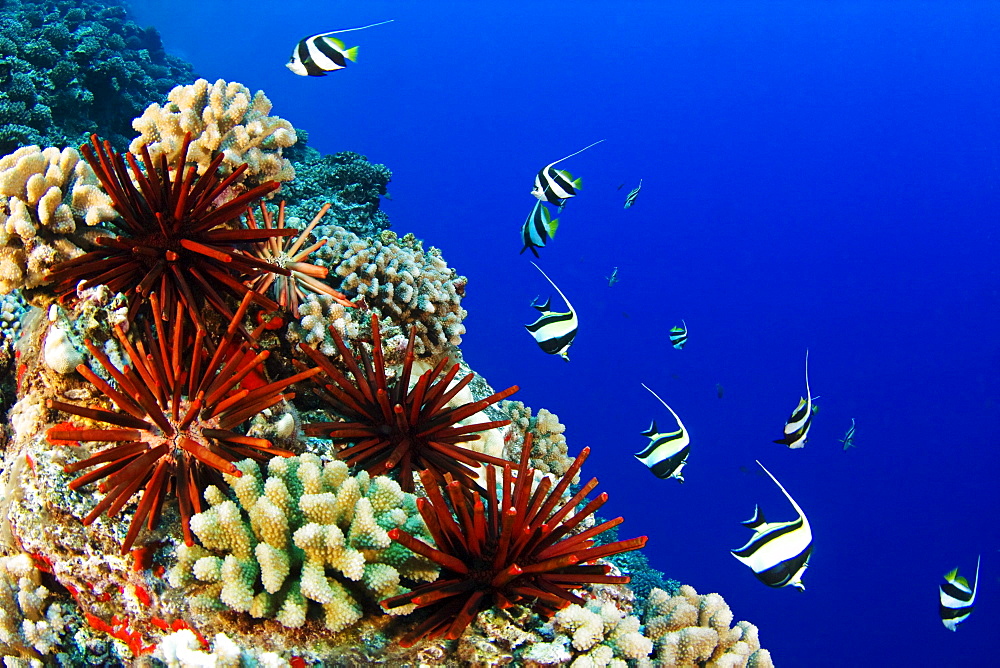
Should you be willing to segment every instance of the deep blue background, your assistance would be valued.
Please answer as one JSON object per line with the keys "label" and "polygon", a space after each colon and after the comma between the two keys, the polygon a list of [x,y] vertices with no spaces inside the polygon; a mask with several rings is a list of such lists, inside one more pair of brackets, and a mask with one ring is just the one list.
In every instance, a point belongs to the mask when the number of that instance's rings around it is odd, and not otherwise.
{"label": "deep blue background", "polygon": [[[648,534],[652,565],[704,592],[722,592],[738,619],[751,620],[779,666],[988,665],[995,661],[998,576],[998,278],[1000,6],[994,2],[336,2],[158,2],[136,2],[136,18],[160,29],[168,49],[192,62],[199,74],[266,90],[277,115],[310,132],[310,144],[325,152],[354,150],[394,170],[386,209],[398,233],[411,232],[442,249],[448,263],[469,278],[465,359],[497,388],[520,384],[519,400],[554,411],[566,425],[571,451],[592,447],[587,467],[612,497],[603,514],[626,516],[621,537]],[[535,202],[528,193],[536,170],[601,137],[608,141],[561,165],[584,178],[584,190],[565,208],[557,237],[542,253],[541,264],[577,307],[582,327],[568,363],[541,353],[521,326],[534,319],[531,298],[553,292],[519,251],[519,227]],[[759,501],[771,520],[792,519],[793,511],[753,462],[760,458],[804,508],[814,527],[815,549],[804,592],[768,589],[728,553],[751,535],[740,523]],[[693,436],[685,484],[655,479],[633,458],[651,417],[669,426],[669,415],[639,384],[645,381],[677,410]],[[310,34],[388,19],[396,23],[346,35],[348,45],[361,45],[359,62],[326,78],[299,78],[283,68],[297,40]],[[977,609],[954,635],[937,617],[937,586],[955,565],[971,579],[977,553],[984,556]],[[804,451],[771,444],[803,391],[802,363],[810,349],[812,387],[821,408]],[[691,339],[683,352],[670,348],[666,331],[685,318]],[[844,453],[837,440],[856,417],[857,449]],[[622,210],[623,197],[641,176],[644,186],[634,208]],[[610,289],[604,278],[616,265],[622,282]]]}

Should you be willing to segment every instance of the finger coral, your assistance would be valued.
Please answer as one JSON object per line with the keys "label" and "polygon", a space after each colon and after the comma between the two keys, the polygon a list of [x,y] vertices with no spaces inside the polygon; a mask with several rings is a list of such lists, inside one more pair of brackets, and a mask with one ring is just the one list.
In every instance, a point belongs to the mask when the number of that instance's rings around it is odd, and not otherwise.
{"label": "finger coral", "polygon": [[415,332],[411,331],[401,369],[390,377],[385,365],[378,317],[373,314],[371,319],[372,353],[360,347],[360,366],[336,329],[332,330],[341,359],[353,378],[353,382],[328,359],[304,343],[299,346],[321,369],[326,383],[314,391],[339,414],[347,418],[347,422],[318,422],[304,425],[305,435],[332,439],[344,446],[336,455],[351,466],[363,468],[374,476],[392,472],[405,491],[413,491],[413,472],[420,470],[440,482],[447,473],[467,487],[478,474],[470,467],[483,463],[504,464],[504,460],[462,447],[457,444],[480,439],[477,433],[509,424],[508,420],[461,425],[457,424],[516,392],[519,387],[513,386],[479,401],[448,408],[448,403],[473,380],[472,373],[453,383],[461,365],[456,363],[445,373],[448,359],[444,357],[434,368],[422,373],[411,389],[410,383],[413,366]]}
{"label": "finger coral", "polygon": [[97,230],[89,228],[117,217],[111,199],[99,188],[99,182],[93,171],[74,149],[47,148],[43,150],[36,146],[26,146],[0,159],[0,294],[6,294],[17,288],[34,288],[46,282],[46,274],[56,263],[77,257],[84,252],[78,245],[89,236],[93,237]]}
{"label": "finger coral", "polygon": [[595,563],[599,558],[644,547],[646,537],[594,546],[593,538],[621,523],[621,517],[581,530],[583,524],[608,500],[605,492],[577,510],[597,484],[595,477],[568,499],[563,496],[590,451],[585,448],[555,485],[547,475],[534,485],[534,471],[528,467],[530,442],[524,449],[515,473],[507,462],[498,481],[496,467],[487,466],[486,499],[447,477],[443,485],[426,471],[420,474],[427,498],[417,503],[433,540],[434,546],[400,529],[390,532],[391,538],[440,565],[442,573],[438,580],[381,602],[387,610],[409,603],[426,610],[426,616],[406,632],[400,643],[409,647],[422,637],[457,639],[480,611],[495,606],[503,608],[519,603],[546,617],[571,604],[584,604],[584,599],[572,591],[588,583],[627,583],[630,577],[609,575],[610,566]]}
{"label": "finger coral", "polygon": [[407,591],[400,580],[434,580],[437,566],[390,539],[388,532],[399,527],[417,536],[428,537],[412,494],[404,493],[396,482],[384,477],[370,478],[365,471],[352,477],[343,461],[323,463],[313,454],[289,458],[275,458],[270,461],[266,481],[257,463],[248,459],[238,465],[243,477],[225,476],[239,503],[227,498],[214,486],[205,493],[211,507],[192,519],[192,527],[201,544],[179,549],[177,566],[169,573],[173,586],[208,585],[200,595],[220,601],[229,607],[259,618],[274,618],[287,627],[302,627],[310,613],[310,607],[323,611],[325,629],[340,631],[361,619],[360,593],[370,601]]}
{"label": "finger coral", "polygon": [[191,135],[187,136],[172,170],[166,157],[161,155],[156,164],[144,149],[141,157],[146,171],[141,170],[135,156],[127,152],[124,158],[92,135],[90,145],[81,148],[121,217],[111,223],[119,235],[98,237],[99,248],[57,265],[48,276],[61,299],[73,298],[79,289],[103,284],[128,296],[133,317],[152,291],[157,293],[167,315],[174,313],[174,304],[182,303],[188,316],[205,329],[200,307],[204,300],[228,321],[233,317],[223,295],[238,299],[250,293],[256,302],[274,308],[273,302],[250,291],[239,281],[269,272],[288,274],[288,270],[263,262],[236,248],[240,244],[296,234],[294,230],[256,229],[235,229],[226,226],[260,197],[279,186],[271,181],[218,205],[214,204],[246,168],[242,166],[223,179],[217,171],[223,157],[219,156],[204,175],[196,177],[194,167],[183,168]]}
{"label": "finger coral", "polygon": [[[120,412],[48,399],[47,407],[108,426],[55,426],[46,433],[50,443],[73,441],[108,443],[113,445],[65,467],[68,474],[98,466],[73,480],[69,488],[76,489],[100,480],[102,498],[82,521],[88,525],[103,513],[113,518],[140,489],[144,490],[121,548],[123,554],[131,548],[144,521],[151,531],[157,525],[166,496],[172,492],[177,498],[186,542],[191,544],[190,517],[202,510],[200,492],[221,473],[239,476],[234,462],[245,457],[264,459],[276,454],[289,456],[293,453],[274,447],[269,440],[245,436],[233,430],[261,411],[293,397],[294,393],[282,393],[288,386],[314,374],[310,371],[252,389],[238,389],[239,383],[260,369],[268,353],[257,353],[244,343],[234,343],[234,335],[251,299],[245,297],[223,339],[210,351],[201,329],[192,337],[186,332],[180,303],[171,321],[154,318],[155,338],[147,321],[143,339],[132,342],[119,325],[114,329],[117,340],[128,356],[128,366],[120,371],[104,352],[88,340],[86,348],[117,386],[117,390],[84,364],[76,370],[113,401]],[[158,311],[157,299],[153,294],[154,309]]]}
{"label": "finger coral", "polygon": [[[271,182],[289,181],[296,175],[289,161],[282,156],[282,151],[296,142],[296,132],[288,121],[268,115],[273,105],[262,90],[253,95],[245,85],[220,79],[211,84],[206,79],[199,79],[190,85],[176,87],[169,92],[166,105],[152,104],[133,123],[134,129],[142,134],[130,143],[130,151],[138,155],[144,146],[155,159],[164,156],[172,163],[183,155],[184,163],[197,164],[197,174],[211,174],[221,168],[222,174],[228,176],[240,170],[234,182],[246,190]],[[185,138],[189,133],[195,138],[188,146]]]}

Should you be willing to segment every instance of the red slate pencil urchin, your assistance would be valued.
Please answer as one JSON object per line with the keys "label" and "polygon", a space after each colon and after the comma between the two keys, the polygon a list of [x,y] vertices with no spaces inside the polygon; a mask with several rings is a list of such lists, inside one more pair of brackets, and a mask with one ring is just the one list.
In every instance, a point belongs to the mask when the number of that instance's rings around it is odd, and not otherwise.
{"label": "red slate pencil urchin", "polygon": [[336,454],[351,466],[358,466],[373,475],[384,475],[392,470],[404,491],[413,491],[412,471],[425,469],[438,481],[447,473],[464,485],[471,486],[477,474],[470,468],[485,463],[503,465],[504,460],[456,445],[479,439],[479,432],[510,424],[510,419],[460,426],[455,424],[514,394],[520,388],[513,386],[479,401],[452,408],[445,407],[475,376],[471,373],[452,384],[461,366],[456,363],[442,375],[449,358],[444,358],[433,368],[423,373],[411,390],[409,386],[414,358],[415,330],[411,330],[401,369],[392,377],[386,372],[377,315],[372,313],[371,321],[373,343],[371,356],[362,346],[360,353],[363,369],[358,364],[335,328],[330,328],[342,360],[354,378],[353,383],[333,365],[331,361],[308,345],[300,344],[300,348],[320,367],[330,382],[313,390],[348,421],[344,422],[323,422],[304,425],[305,434],[349,443]]}
{"label": "red slate pencil urchin", "polygon": [[441,566],[439,580],[416,587],[413,591],[383,600],[381,604],[386,610],[409,604],[428,609],[429,615],[407,632],[400,644],[407,648],[423,637],[457,639],[479,612],[494,606],[504,608],[520,603],[547,617],[570,603],[582,604],[585,600],[571,591],[590,583],[621,584],[631,581],[629,576],[609,576],[610,567],[591,563],[597,559],[645,547],[646,536],[594,547],[592,538],[622,522],[621,517],[575,533],[578,527],[608,500],[606,492],[577,510],[598,481],[593,478],[568,500],[562,498],[590,451],[585,448],[553,488],[552,478],[545,476],[532,490],[535,471],[528,466],[532,441],[529,433],[515,475],[508,461],[504,466],[499,491],[494,466],[487,467],[486,504],[482,497],[449,479],[443,490],[431,476],[421,474],[427,498],[418,498],[418,508],[435,543],[436,548],[398,528],[389,532],[390,538]]}
{"label": "red slate pencil urchin", "polygon": [[[185,541],[192,545],[189,518],[202,510],[201,495],[205,487],[222,479],[218,472],[240,476],[233,462],[249,457],[262,461],[276,455],[290,456],[294,453],[273,446],[267,439],[245,436],[234,430],[249,418],[285,399],[294,398],[294,393],[282,393],[287,387],[316,373],[312,370],[258,387],[237,389],[243,381],[259,371],[269,352],[257,352],[233,338],[252,298],[246,294],[224,336],[210,354],[202,329],[192,336],[185,332],[183,305],[178,302],[172,322],[154,316],[155,338],[148,321],[143,321],[144,333],[133,343],[118,325],[114,332],[130,363],[120,371],[102,350],[89,341],[84,344],[117,385],[117,390],[82,363],[76,369],[123,412],[48,400],[47,407],[109,425],[103,428],[56,426],[48,431],[48,441],[108,442],[111,446],[64,468],[68,474],[99,465],[103,465],[74,479],[69,485],[74,490],[97,480],[105,496],[83,520],[87,526],[105,511],[109,517],[116,515],[139,489],[145,489],[122,545],[122,555],[131,548],[144,521],[150,530],[156,527],[165,498],[171,492],[177,497]],[[150,296],[154,313],[160,312],[156,293]]]}
{"label": "red slate pencil urchin", "polygon": [[[196,176],[196,164],[183,170],[191,137],[189,132],[172,171],[164,154],[155,165],[144,145],[142,150],[143,172],[132,153],[121,155],[112,151],[109,142],[99,142],[95,134],[90,137],[92,146],[82,145],[81,149],[121,218],[111,223],[118,235],[97,238],[98,248],[55,266],[48,276],[61,300],[73,297],[81,280],[84,288],[102,284],[128,297],[131,317],[151,292],[157,292],[165,314],[173,315],[175,303],[183,303],[190,318],[203,327],[200,309],[202,299],[229,321],[233,316],[224,298],[228,295],[238,300],[249,290],[241,281],[269,272],[287,275],[288,270],[268,264],[238,249],[236,245],[296,234],[296,230],[233,229],[224,225],[239,217],[254,201],[280,187],[277,182],[270,181],[218,204],[246,168],[243,164],[226,178],[221,178],[218,170],[224,156],[219,153],[202,176]],[[254,295],[255,302],[273,310],[277,306],[263,295]]]}
{"label": "red slate pencil urchin", "polygon": [[[356,307],[346,296],[320,280],[328,277],[329,269],[306,262],[309,256],[328,242],[325,238],[309,247],[302,248],[310,233],[317,226],[332,205],[327,202],[302,231],[295,231],[298,236],[290,240],[273,237],[254,244],[254,255],[269,264],[286,269],[291,273],[287,276],[275,273],[261,274],[250,284],[253,289],[263,294],[273,287],[279,305],[290,310],[295,317],[299,317],[298,305],[305,299],[305,291],[326,294],[345,307]],[[285,230],[285,200],[279,203],[277,222],[262,200],[260,206],[264,229]],[[252,229],[260,229],[253,214],[252,209],[248,209],[248,226]]]}

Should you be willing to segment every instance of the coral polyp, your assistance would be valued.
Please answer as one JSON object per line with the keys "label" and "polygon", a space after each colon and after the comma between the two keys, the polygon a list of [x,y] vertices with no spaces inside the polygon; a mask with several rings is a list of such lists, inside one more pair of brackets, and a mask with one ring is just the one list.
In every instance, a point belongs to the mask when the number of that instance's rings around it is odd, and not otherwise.
{"label": "coral polyp", "polygon": [[[296,318],[300,317],[298,306],[306,297],[307,292],[328,295],[344,307],[356,306],[347,297],[322,281],[329,274],[328,269],[306,261],[312,253],[328,243],[325,238],[308,247],[302,248],[310,234],[331,207],[327,202],[301,232],[295,229],[296,237],[281,239],[273,237],[254,244],[254,255],[268,264],[288,270],[289,275],[278,273],[267,273],[259,275],[250,285],[257,292],[264,294],[272,288],[279,306],[290,310]],[[260,206],[264,229],[285,230],[285,201],[279,203],[277,221],[262,201]],[[248,210],[248,224],[251,229],[259,229],[252,210]]]}
{"label": "coral polyp", "polygon": [[436,366],[422,374],[411,389],[410,382],[413,370],[415,331],[411,329],[401,368],[392,376],[386,370],[377,315],[372,314],[372,351],[370,355],[362,346],[359,353],[363,367],[359,365],[335,328],[330,327],[340,356],[353,378],[349,379],[327,358],[309,346],[301,343],[300,348],[318,365],[329,382],[313,390],[348,421],[344,422],[322,422],[303,425],[306,435],[332,439],[344,444],[337,457],[374,475],[392,473],[405,491],[414,491],[413,471],[424,470],[434,479],[442,481],[447,473],[464,485],[471,486],[477,474],[470,468],[485,463],[503,465],[505,460],[462,447],[457,444],[480,439],[479,433],[509,424],[510,420],[489,421],[466,425],[456,424],[517,392],[515,385],[481,400],[454,407],[446,406],[475,376],[471,373],[454,383],[460,367],[456,362],[446,373],[448,358],[443,358]]}
{"label": "coral polyp", "polygon": [[[229,225],[257,200],[280,186],[272,180],[241,193],[230,189],[247,167],[243,165],[223,179],[218,173],[224,155],[218,154],[206,172],[198,177],[196,164],[185,167],[191,136],[187,135],[172,170],[162,154],[155,165],[146,148],[142,147],[143,170],[132,153],[118,154],[93,134],[90,144],[80,148],[121,218],[108,223],[119,235],[97,237],[98,248],[56,265],[48,276],[61,300],[72,298],[79,289],[103,284],[129,298],[131,315],[156,291],[166,315],[174,313],[174,303],[182,303],[188,315],[204,329],[200,308],[205,301],[228,321],[233,315],[226,302],[226,296],[239,300],[248,290],[242,281],[270,272],[288,275],[289,271],[260,260],[239,249],[240,245],[298,233],[294,230],[260,229],[240,229]],[[273,310],[277,305],[261,295],[254,295],[255,302]]]}
{"label": "coral polyp", "polygon": [[434,541],[434,547],[398,528],[388,534],[404,546],[438,564],[442,568],[438,581],[417,586],[413,591],[385,599],[380,603],[388,610],[411,603],[428,611],[427,617],[407,631],[402,640],[403,646],[412,646],[420,637],[457,639],[480,611],[494,606],[504,608],[520,603],[547,617],[571,603],[582,604],[586,601],[571,590],[593,583],[628,584],[630,576],[610,575],[610,566],[592,563],[599,558],[643,548],[647,539],[642,537],[595,546],[593,538],[622,522],[621,517],[581,530],[583,523],[601,507],[608,498],[605,492],[577,510],[598,483],[593,478],[569,499],[563,497],[590,451],[585,448],[555,485],[547,475],[533,485],[535,471],[528,466],[530,451],[530,433],[515,472],[508,461],[504,464],[499,482],[495,468],[488,465],[485,499],[447,476],[443,486],[431,475],[420,473],[427,497],[418,499],[418,508]]}
{"label": "coral polyp", "polygon": [[[121,548],[123,554],[131,548],[145,520],[150,531],[156,527],[166,497],[172,492],[178,500],[185,543],[193,544],[188,520],[202,510],[201,493],[208,485],[222,481],[222,474],[241,475],[233,462],[249,457],[262,462],[276,455],[290,456],[294,453],[273,446],[269,440],[240,434],[236,429],[252,416],[296,395],[283,391],[291,385],[316,373],[313,369],[272,383],[260,383],[260,371],[269,351],[257,352],[234,336],[252,298],[247,293],[221,341],[211,349],[202,330],[186,332],[183,305],[177,302],[173,320],[152,317],[154,328],[144,321],[145,335],[132,341],[119,325],[114,333],[129,361],[122,371],[91,340],[84,343],[92,356],[117,385],[117,389],[82,363],[76,370],[112,401],[120,412],[48,399],[47,407],[106,425],[102,427],[57,425],[46,433],[50,443],[69,441],[107,443],[111,446],[65,467],[67,474],[99,466],[71,481],[70,487],[75,490],[98,480],[104,496],[83,520],[87,526],[103,513],[113,518],[140,489],[144,490]],[[151,298],[154,314],[161,308],[155,294]]]}

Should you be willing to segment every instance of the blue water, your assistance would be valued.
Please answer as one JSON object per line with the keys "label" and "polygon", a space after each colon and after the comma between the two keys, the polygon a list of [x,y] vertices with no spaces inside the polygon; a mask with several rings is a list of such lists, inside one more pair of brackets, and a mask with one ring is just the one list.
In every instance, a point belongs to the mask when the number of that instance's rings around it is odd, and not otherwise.
{"label": "blue water", "polygon": [[[779,666],[963,666],[995,663],[992,633],[1000,616],[998,458],[998,212],[1000,208],[1000,4],[984,2],[352,2],[213,2],[144,2],[136,3],[138,20],[158,27],[169,50],[191,61],[200,74],[266,90],[277,114],[310,133],[310,144],[323,152],[353,150],[392,168],[391,199],[383,204],[398,233],[411,232],[442,249],[449,264],[468,277],[465,359],[497,388],[519,383],[521,402],[555,412],[566,426],[571,452],[593,448],[586,469],[612,497],[602,514],[626,516],[621,536],[649,535],[648,557],[666,575],[726,597],[737,618],[752,621]],[[600,138],[607,141],[561,165],[585,180],[539,263],[577,307],[581,326],[568,363],[541,352],[522,326],[536,318],[530,300],[553,293],[520,249],[519,228],[535,202],[529,193],[537,169]],[[772,522],[794,518],[794,512],[771,482],[756,470],[755,458],[769,468],[807,512],[816,541],[804,591],[768,589],[727,552],[748,540],[747,520],[758,501]],[[639,383],[651,385],[681,416],[693,436],[685,484],[655,478],[633,458],[651,418],[669,427],[669,415]],[[359,62],[326,78],[298,78],[283,67],[296,41],[310,34],[389,19],[395,23],[352,34],[348,45],[360,44]],[[971,579],[978,553],[984,556],[976,610],[955,634],[944,629],[937,615],[937,586],[955,565]],[[812,388],[820,407],[806,449],[793,451],[772,443],[803,391],[803,358],[808,347]],[[666,332],[684,318],[691,331],[687,349],[672,350]],[[839,441],[855,417],[857,448],[845,453]],[[624,196],[642,177],[644,186],[632,210],[622,210]],[[617,265],[621,282],[611,288],[604,277]]]}

